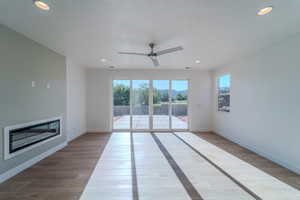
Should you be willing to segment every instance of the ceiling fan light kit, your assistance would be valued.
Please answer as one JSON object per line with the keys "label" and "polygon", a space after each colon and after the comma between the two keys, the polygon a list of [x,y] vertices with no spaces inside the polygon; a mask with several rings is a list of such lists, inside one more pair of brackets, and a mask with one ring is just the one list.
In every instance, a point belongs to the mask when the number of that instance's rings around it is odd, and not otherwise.
{"label": "ceiling fan light kit", "polygon": [[151,50],[150,53],[146,54],[146,53],[127,52],[118,52],[119,54],[134,55],[142,56],[146,56],[150,58],[154,66],[158,67],[159,66],[159,62],[157,58],[157,57],[165,54],[172,53],[178,51],[183,50],[183,48],[182,46],[178,46],[176,47],[163,50],[155,52],[154,51],[155,44],[154,43],[150,43],[149,46]]}

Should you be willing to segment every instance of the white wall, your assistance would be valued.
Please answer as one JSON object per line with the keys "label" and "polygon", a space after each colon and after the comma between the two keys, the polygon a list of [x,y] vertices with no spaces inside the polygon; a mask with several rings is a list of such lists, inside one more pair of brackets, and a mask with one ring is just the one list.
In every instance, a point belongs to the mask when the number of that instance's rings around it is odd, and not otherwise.
{"label": "white wall", "polygon": [[213,92],[214,96],[213,119],[213,130],[218,133],[284,166],[300,173],[300,158],[299,154],[300,150],[300,134],[299,130],[300,118],[300,59],[299,55],[300,47],[300,35],[299,35],[262,50],[255,55],[239,61],[234,64],[222,68],[215,71],[213,77],[213,82],[216,83],[217,75],[230,73],[232,78],[231,97],[231,113],[225,113],[217,112],[217,103],[215,85]]}
{"label": "white wall", "polygon": [[86,132],[87,128],[86,127],[86,76],[85,69],[75,64],[71,61],[67,59],[67,131],[68,141],[72,140]]}
{"label": "white wall", "polygon": [[112,101],[112,79],[143,79],[147,80],[164,79],[190,79],[189,104],[190,126],[192,131],[207,130],[211,130],[211,76],[210,72],[197,70],[190,71],[184,70],[119,70],[91,69],[87,69],[87,130],[93,132],[100,132],[111,131]]}

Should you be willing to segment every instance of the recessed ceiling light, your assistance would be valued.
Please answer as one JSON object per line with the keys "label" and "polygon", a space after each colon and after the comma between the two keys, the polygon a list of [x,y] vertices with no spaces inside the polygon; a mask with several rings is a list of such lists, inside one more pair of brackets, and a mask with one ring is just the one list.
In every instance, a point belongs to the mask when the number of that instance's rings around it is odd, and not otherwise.
{"label": "recessed ceiling light", "polygon": [[257,15],[261,16],[265,15],[269,13],[273,10],[273,6],[269,6],[264,8],[263,8],[258,11]]}
{"label": "recessed ceiling light", "polygon": [[45,11],[49,11],[50,10],[50,6],[44,1],[40,0],[33,0],[34,5],[38,8]]}
{"label": "recessed ceiling light", "polygon": [[108,61],[104,58],[102,58],[101,61],[101,62],[105,63],[103,62],[107,62]]}
{"label": "recessed ceiling light", "polygon": [[200,63],[200,60],[196,60],[195,63],[198,64]]}

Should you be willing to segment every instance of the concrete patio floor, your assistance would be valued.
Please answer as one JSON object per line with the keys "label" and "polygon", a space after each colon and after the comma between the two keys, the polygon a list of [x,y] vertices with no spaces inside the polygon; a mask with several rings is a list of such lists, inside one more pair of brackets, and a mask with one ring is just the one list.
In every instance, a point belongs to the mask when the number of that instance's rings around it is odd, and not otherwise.
{"label": "concrete patio floor", "polygon": [[[133,115],[132,118],[132,129],[149,129],[149,115]],[[153,115],[153,129],[169,129],[169,116],[167,115]],[[116,129],[130,129],[130,116],[128,115],[124,115],[114,121],[113,128]],[[188,129],[187,122],[186,122],[174,116],[171,116],[172,124],[172,129]]]}

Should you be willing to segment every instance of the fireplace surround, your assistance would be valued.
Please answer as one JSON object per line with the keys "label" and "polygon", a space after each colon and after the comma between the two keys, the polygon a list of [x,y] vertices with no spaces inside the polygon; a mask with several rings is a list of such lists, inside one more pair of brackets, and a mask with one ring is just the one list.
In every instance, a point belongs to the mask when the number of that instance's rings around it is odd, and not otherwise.
{"label": "fireplace surround", "polygon": [[4,142],[5,154],[4,156],[5,160],[21,154],[35,147],[39,146],[56,138],[61,136],[62,132],[62,117],[56,117],[52,118],[43,120],[35,121],[27,123],[15,125],[4,128]]}

